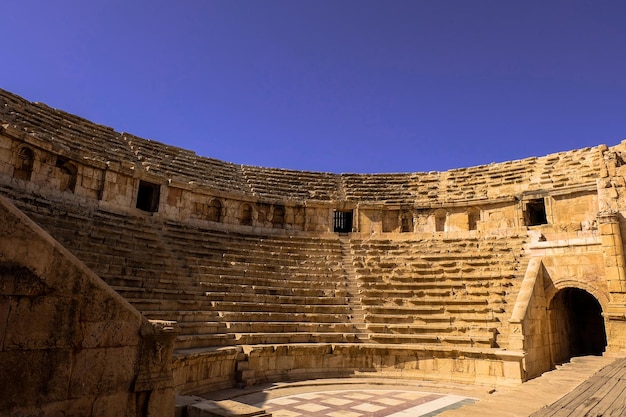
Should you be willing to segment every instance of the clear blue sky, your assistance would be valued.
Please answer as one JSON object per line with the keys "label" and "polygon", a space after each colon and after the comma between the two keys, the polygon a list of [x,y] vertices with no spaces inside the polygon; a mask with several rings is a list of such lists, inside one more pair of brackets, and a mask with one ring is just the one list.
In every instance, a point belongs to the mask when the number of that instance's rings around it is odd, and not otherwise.
{"label": "clear blue sky", "polygon": [[398,172],[444,170],[528,157],[600,144],[615,145],[626,137],[626,1],[383,0],[245,0],[141,0],[7,0],[2,3],[0,88],[139,136],[194,150],[198,154],[241,164],[332,172]]}

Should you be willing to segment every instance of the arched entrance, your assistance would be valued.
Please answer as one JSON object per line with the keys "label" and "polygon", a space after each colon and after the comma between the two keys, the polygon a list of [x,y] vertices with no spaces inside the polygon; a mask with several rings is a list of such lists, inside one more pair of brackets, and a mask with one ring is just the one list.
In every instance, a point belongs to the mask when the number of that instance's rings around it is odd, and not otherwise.
{"label": "arched entrance", "polygon": [[604,319],[602,315],[602,308],[598,300],[591,294],[581,289],[575,288],[565,288],[556,293],[550,303],[549,313],[551,330],[551,347],[552,359],[554,363],[562,363],[575,356],[592,355],[601,355],[605,350],[607,342]]}

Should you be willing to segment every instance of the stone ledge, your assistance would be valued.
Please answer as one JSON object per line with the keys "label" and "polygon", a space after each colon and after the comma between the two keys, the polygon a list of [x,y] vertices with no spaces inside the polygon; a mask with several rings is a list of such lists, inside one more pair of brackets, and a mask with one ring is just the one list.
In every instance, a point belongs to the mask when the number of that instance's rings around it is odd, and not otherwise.
{"label": "stone ledge", "polygon": [[187,412],[189,417],[271,417],[271,414],[267,414],[263,409],[246,404],[231,400],[223,400],[219,401],[205,401],[193,404],[187,407]]}

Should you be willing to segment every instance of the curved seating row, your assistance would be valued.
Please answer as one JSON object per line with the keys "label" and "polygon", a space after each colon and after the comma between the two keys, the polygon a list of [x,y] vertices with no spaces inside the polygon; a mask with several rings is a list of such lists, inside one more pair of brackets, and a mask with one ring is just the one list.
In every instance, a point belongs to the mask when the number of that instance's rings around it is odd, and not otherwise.
{"label": "curved seating row", "polygon": [[[132,165],[136,170],[184,184],[197,184],[209,190],[238,193],[270,201],[329,201],[382,202],[392,204],[423,204],[428,205],[514,196],[529,190],[546,190],[593,184],[605,165],[603,159],[604,146],[582,149],[526,159],[439,172],[364,174],[339,174],[266,168],[240,165],[200,156],[191,151],[122,133],[39,103],[33,103],[0,89],[0,124],[12,125],[33,139],[39,138],[45,148],[53,147],[57,152],[68,153],[78,161],[94,161]],[[576,177],[567,174],[576,171]]]}
{"label": "curved seating row", "polygon": [[236,345],[284,343],[333,343],[350,342],[434,344],[492,348],[505,346],[505,341],[497,336],[504,333],[508,300],[516,290],[516,279],[523,275],[522,251],[523,237],[491,237],[437,240],[351,240],[348,255],[337,237],[327,237],[244,234],[211,230],[139,215],[119,214],[98,209],[88,212],[73,210],[72,205],[25,197],[18,205],[150,319],[176,320],[182,329],[176,346],[180,349]]}

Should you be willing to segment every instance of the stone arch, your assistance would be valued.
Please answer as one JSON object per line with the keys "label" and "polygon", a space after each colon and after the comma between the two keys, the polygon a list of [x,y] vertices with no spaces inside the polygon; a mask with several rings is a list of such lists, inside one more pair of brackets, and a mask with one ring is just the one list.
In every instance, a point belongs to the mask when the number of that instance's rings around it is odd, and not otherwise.
{"label": "stone arch", "polygon": [[548,319],[551,360],[553,364],[563,363],[576,356],[589,355],[602,355],[607,345],[606,325],[603,315],[604,308],[600,300],[587,290],[572,286],[566,286],[553,292],[548,303]]}
{"label": "stone arch", "polygon": [[447,222],[447,218],[448,214],[446,210],[442,209],[439,209],[434,212],[435,230],[437,232],[442,232],[446,230]]}
{"label": "stone arch", "polygon": [[30,181],[32,174],[34,165],[35,155],[34,151],[28,146],[23,146],[18,148],[16,162],[13,177],[19,179]]}
{"label": "stone arch", "polygon": [[220,222],[222,218],[222,205],[221,201],[217,198],[213,198],[208,205],[207,220],[215,222]]}
{"label": "stone arch", "polygon": [[239,221],[241,225],[246,225],[251,226],[253,223],[253,209],[251,205],[247,203],[244,203],[240,206],[239,211]]}
{"label": "stone arch", "polygon": [[467,210],[468,224],[468,230],[477,230],[478,228],[478,224],[480,221],[480,209],[476,207],[472,207]]}
{"label": "stone arch", "polygon": [[286,212],[284,207],[279,205],[275,206],[274,207],[272,217],[272,223],[273,227],[280,228],[284,227],[285,220],[285,216]]}
{"label": "stone arch", "polygon": [[587,282],[575,279],[570,277],[571,278],[562,278],[552,281],[550,285],[544,290],[547,302],[549,303],[558,292],[566,288],[577,288],[586,291],[599,301],[604,312],[608,308],[610,300],[609,296],[606,292]]}

